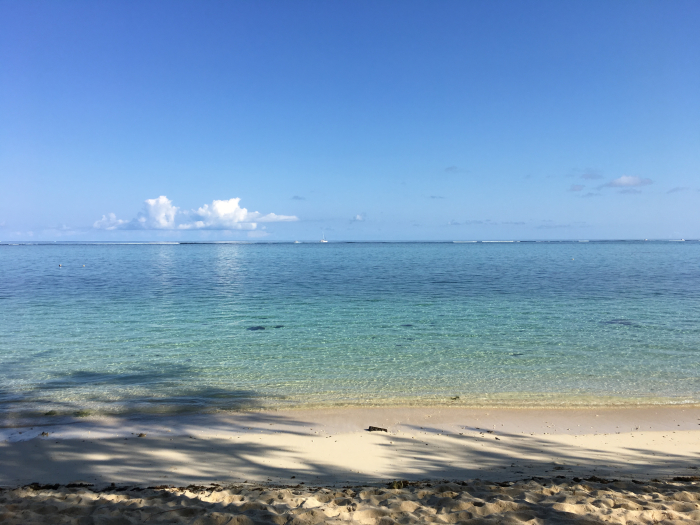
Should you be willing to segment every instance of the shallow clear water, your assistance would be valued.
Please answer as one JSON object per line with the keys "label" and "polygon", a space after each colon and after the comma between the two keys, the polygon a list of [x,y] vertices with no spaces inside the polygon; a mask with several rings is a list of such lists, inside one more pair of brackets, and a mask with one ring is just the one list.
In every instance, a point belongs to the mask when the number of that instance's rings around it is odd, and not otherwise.
{"label": "shallow clear water", "polygon": [[0,416],[6,422],[41,414],[136,413],[321,405],[433,404],[544,405],[700,402],[700,242],[538,243],[454,243],[74,245],[0,246]]}

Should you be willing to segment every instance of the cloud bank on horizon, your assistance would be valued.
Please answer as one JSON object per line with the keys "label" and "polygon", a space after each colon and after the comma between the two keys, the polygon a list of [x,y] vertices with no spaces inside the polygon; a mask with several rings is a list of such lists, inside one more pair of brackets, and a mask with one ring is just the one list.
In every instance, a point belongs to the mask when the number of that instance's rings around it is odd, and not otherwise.
{"label": "cloud bank on horizon", "polygon": [[215,200],[210,204],[206,204],[194,210],[182,210],[173,204],[171,200],[162,195],[157,198],[145,200],[143,209],[131,220],[118,219],[114,213],[109,213],[103,216],[93,224],[94,229],[109,230],[256,230],[258,223],[298,221],[298,217],[291,215],[280,215],[273,213],[263,214],[257,211],[251,212],[244,208],[240,207],[240,198],[233,198],[226,200]]}

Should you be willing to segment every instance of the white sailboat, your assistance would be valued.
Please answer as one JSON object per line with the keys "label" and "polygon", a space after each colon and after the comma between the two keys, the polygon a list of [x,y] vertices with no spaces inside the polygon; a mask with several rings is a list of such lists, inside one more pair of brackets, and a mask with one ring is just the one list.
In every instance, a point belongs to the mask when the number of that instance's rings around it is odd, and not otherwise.
{"label": "white sailboat", "polygon": [[322,234],[322,239],[320,241],[321,243],[325,243],[329,242],[325,239],[325,233]]}

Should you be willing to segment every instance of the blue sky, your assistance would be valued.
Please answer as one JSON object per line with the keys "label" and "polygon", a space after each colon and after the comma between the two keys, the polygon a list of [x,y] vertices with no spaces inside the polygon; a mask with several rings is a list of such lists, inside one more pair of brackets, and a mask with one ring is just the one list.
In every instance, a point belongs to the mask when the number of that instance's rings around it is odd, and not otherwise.
{"label": "blue sky", "polygon": [[147,240],[210,239],[309,240],[380,240],[695,238],[700,236],[700,8],[698,1],[502,1],[484,2],[341,1],[137,2],[0,0],[0,240]]}

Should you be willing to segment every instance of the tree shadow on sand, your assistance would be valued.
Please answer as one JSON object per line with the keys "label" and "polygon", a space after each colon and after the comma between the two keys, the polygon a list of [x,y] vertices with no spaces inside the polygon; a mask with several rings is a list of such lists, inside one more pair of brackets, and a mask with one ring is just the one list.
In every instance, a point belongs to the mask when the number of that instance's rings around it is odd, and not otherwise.
{"label": "tree shadow on sand", "polygon": [[[0,493],[0,500],[29,508],[38,495],[44,502],[36,515],[58,513],[63,501],[73,501],[72,515],[86,517],[85,523],[98,523],[98,514],[108,508],[110,519],[118,517],[124,522],[221,523],[250,523],[242,518],[265,523],[321,523],[340,507],[348,520],[377,524],[393,504],[389,496],[417,501],[431,515],[402,511],[400,523],[425,523],[442,514],[456,522],[478,519],[483,523],[525,522],[535,518],[560,523],[602,523],[596,516],[596,505],[607,512],[603,498],[637,498],[625,505],[642,508],[642,493],[697,494],[693,480],[700,457],[697,452],[660,455],[655,451],[635,447],[613,453],[599,449],[565,445],[552,438],[500,432],[454,434],[437,427],[403,427],[415,431],[416,439],[396,434],[371,433],[372,446],[378,447],[382,456],[397,456],[392,468],[380,475],[359,472],[333,457],[319,459],[302,454],[283,440],[301,437],[316,438],[315,423],[296,417],[292,413],[248,411],[224,414],[168,415],[88,421],[85,425],[63,425],[71,435],[41,437],[45,427],[33,427],[28,440],[0,442],[1,485],[16,486],[31,482],[64,484],[53,491],[36,487]],[[659,522],[671,517],[670,503],[662,502],[650,510]],[[347,492],[313,488],[328,484],[375,487]],[[265,432],[281,439],[276,447],[252,439]],[[64,487],[72,481],[93,484],[93,488]],[[669,480],[680,475],[679,483],[649,482],[650,477]],[[79,434],[82,427],[90,427],[98,439]],[[386,488],[387,481],[406,480],[395,489]],[[440,439],[421,438],[419,433],[440,435]],[[146,497],[151,498],[148,509],[140,510]],[[320,501],[321,506],[310,508],[306,501]],[[82,491],[91,497],[67,498]],[[138,437],[138,428],[149,428],[145,436]],[[245,502],[236,496],[245,493]]]}
{"label": "tree shadow on sand", "polygon": [[[406,437],[388,434],[372,435],[378,455],[392,458],[391,466],[380,473],[363,473],[351,468],[343,454],[311,457],[284,443],[293,436],[319,437],[312,429],[314,423],[295,418],[292,413],[248,412],[188,416],[176,415],[143,418],[95,420],[88,422],[93,437],[81,433],[81,425],[64,425],[57,435],[50,427],[35,427],[0,444],[3,478],[0,483],[11,486],[30,481],[22,473],[32,472],[33,480],[43,483],[65,483],[79,481],[94,483],[173,483],[238,482],[246,480],[285,482],[294,478],[306,482],[375,483],[393,479],[419,480],[434,479],[505,481],[545,476],[556,479],[583,478],[591,476],[642,480],[699,475],[700,451],[660,455],[657,451],[635,448],[614,451],[564,444],[548,437],[504,433],[473,435],[449,434],[438,428],[421,428],[423,432],[441,434],[441,440]],[[276,435],[276,446],[253,442],[262,433]],[[138,438],[139,429],[149,429],[145,436]],[[49,437],[42,437],[40,433],[49,431]]]}

